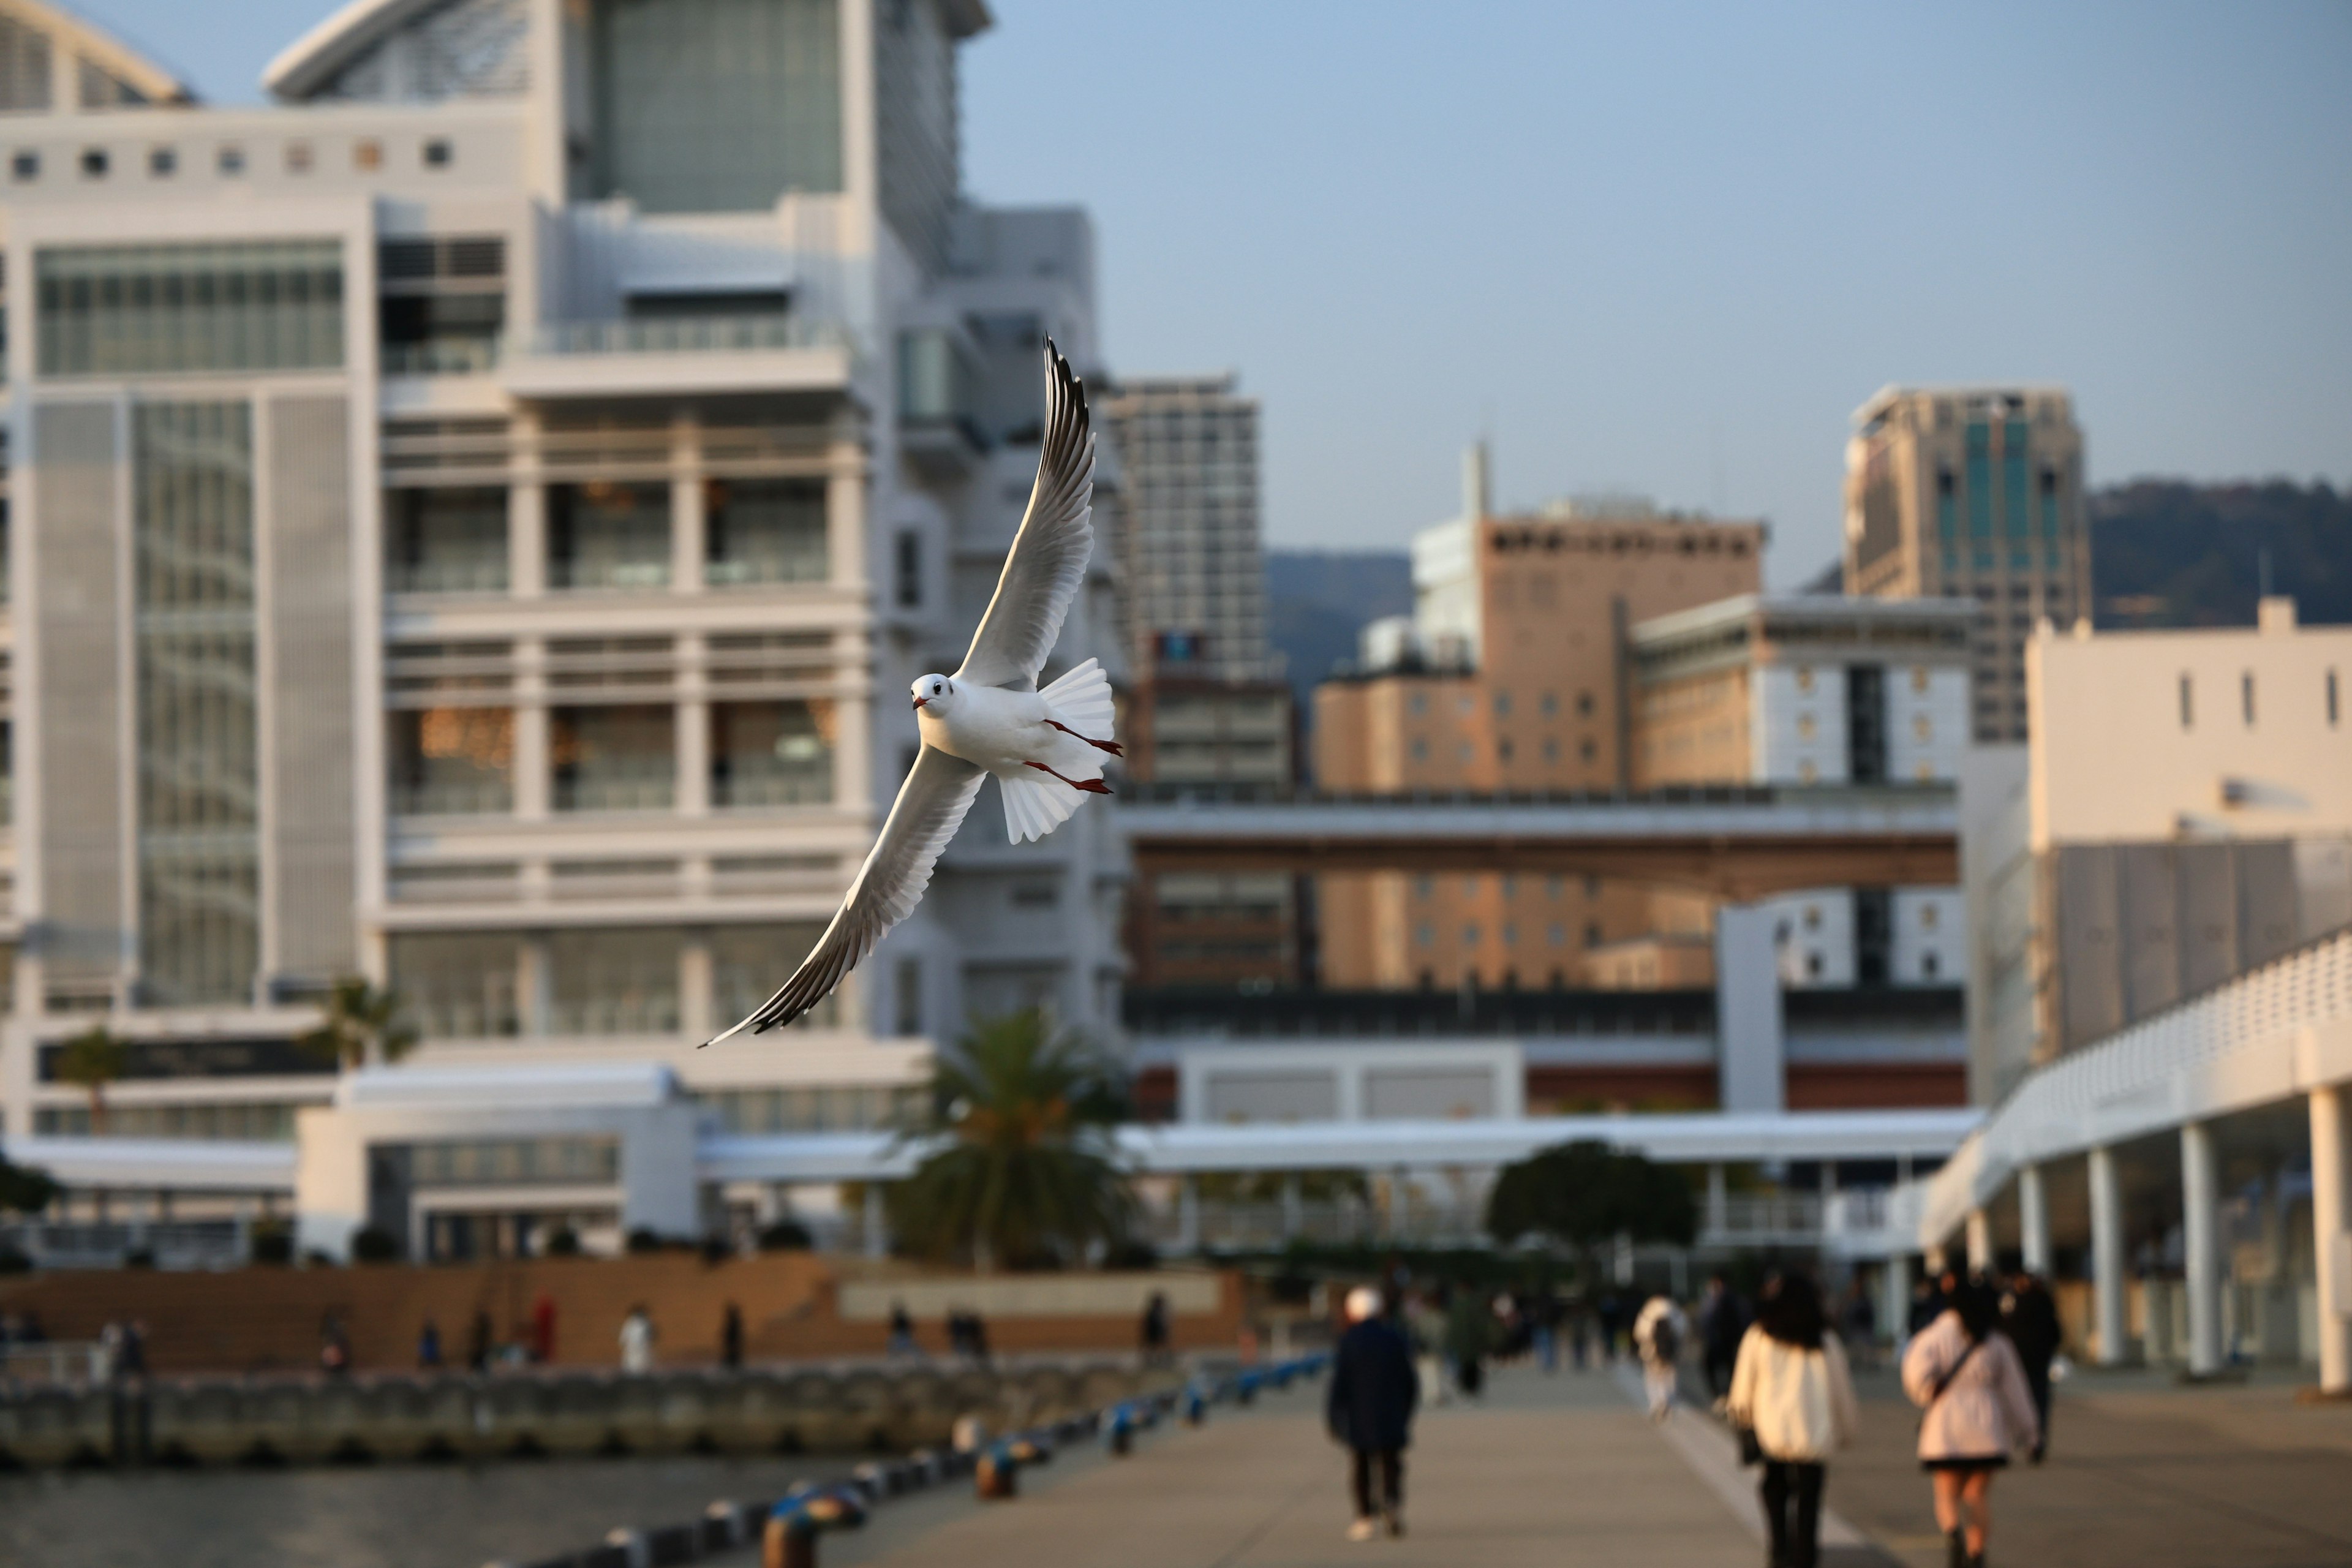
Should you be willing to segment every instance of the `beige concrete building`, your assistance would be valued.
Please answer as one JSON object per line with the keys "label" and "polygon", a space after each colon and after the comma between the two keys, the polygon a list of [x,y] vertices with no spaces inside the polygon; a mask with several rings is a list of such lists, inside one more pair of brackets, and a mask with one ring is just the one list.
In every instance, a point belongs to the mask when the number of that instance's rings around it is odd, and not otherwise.
{"label": "beige concrete building", "polygon": [[[1612,791],[1631,784],[1632,667],[1622,652],[1634,622],[1759,588],[1765,525],[1660,513],[1640,501],[1567,502],[1527,516],[1487,516],[1483,458],[1471,456],[1463,516],[1423,531],[1412,542],[1416,609],[1412,629],[1380,628],[1398,664],[1326,684],[1317,691],[1317,783],[1329,790],[1522,792]],[[1323,982],[1330,986],[1576,985],[1585,950],[1648,931],[1648,894],[1639,888],[1552,876],[1375,876],[1325,878],[1318,895]]]}
{"label": "beige concrete building", "polygon": [[2292,600],[2268,599],[2256,628],[2066,634],[2045,626],[2028,648],[2032,745],[1973,770],[1964,785],[1963,815],[1973,826],[1966,873],[1971,903],[1981,909],[1972,964],[1972,1094],[1995,1100],[2028,1070],[2352,923],[2352,627],[2298,628]]}
{"label": "beige concrete building", "polygon": [[2083,500],[2083,450],[2068,393],[2059,387],[1991,386],[1916,388],[1889,385],[1858,409],[1847,451],[1843,581],[1848,595],[1886,598],[1958,597],[1976,600],[1980,613],[1973,647],[1972,731],[1979,742],[2024,740],[2028,720],[2023,649],[2033,625],[2044,616],[2064,626],[2090,613],[2089,540]]}

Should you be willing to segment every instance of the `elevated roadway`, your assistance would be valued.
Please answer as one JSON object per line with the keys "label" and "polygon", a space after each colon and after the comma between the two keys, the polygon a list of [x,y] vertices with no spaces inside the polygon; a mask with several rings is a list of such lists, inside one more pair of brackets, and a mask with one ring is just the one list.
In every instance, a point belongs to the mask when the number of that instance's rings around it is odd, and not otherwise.
{"label": "elevated roadway", "polygon": [[1822,886],[1950,886],[1959,881],[1957,796],[1948,784],[1874,785],[1739,786],[1660,790],[1638,794],[1374,795],[1129,785],[1121,797],[1118,818],[1140,872],[1271,869],[1307,873],[1391,871],[1552,873],[1614,878],[1685,887],[1738,901]]}

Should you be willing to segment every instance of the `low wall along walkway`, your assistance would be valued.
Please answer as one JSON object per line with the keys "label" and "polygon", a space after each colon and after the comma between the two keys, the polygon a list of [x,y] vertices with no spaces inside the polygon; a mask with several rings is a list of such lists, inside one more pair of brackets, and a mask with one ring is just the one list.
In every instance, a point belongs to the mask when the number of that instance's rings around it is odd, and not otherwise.
{"label": "low wall along walkway", "polygon": [[795,1252],[708,1262],[695,1254],[663,1253],[613,1259],[571,1258],[477,1265],[256,1268],[216,1273],[113,1270],[54,1273],[0,1282],[0,1311],[37,1313],[52,1341],[93,1340],[108,1321],[144,1321],[150,1368],[154,1373],[305,1371],[318,1367],[322,1323],[331,1312],[347,1336],[357,1371],[415,1368],[420,1331],[428,1318],[438,1326],[445,1362],[464,1364],[477,1312],[488,1311],[495,1342],[522,1342],[534,1304],[543,1293],[556,1307],[553,1367],[595,1368],[617,1365],[619,1326],[633,1306],[643,1304],[657,1330],[657,1361],[666,1366],[716,1363],[724,1310],[732,1301],[742,1311],[747,1362],[877,1356],[886,1352],[890,1304],[902,1300],[916,1321],[919,1340],[935,1355],[948,1352],[943,1316],[950,1308],[980,1311],[997,1353],[1127,1351],[1136,1347],[1140,1311],[1155,1290],[1169,1296],[1176,1349],[1231,1346],[1241,1330],[1243,1304],[1239,1277],[1194,1271],[976,1276],[855,1262]]}

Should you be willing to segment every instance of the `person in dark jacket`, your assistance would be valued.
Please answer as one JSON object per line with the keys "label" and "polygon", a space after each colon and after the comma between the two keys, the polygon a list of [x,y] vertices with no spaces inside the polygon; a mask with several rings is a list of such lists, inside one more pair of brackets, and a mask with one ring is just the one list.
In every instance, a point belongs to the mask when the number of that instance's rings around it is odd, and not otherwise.
{"label": "person in dark jacket", "polygon": [[2039,1436],[2029,1455],[2038,1464],[2046,1453],[2050,1429],[2053,1363],[2063,1343],[2063,1331],[2053,1296],[2042,1279],[2021,1269],[2014,1278],[2002,1304],[2002,1326],[2018,1352],[2039,1419]]}
{"label": "person in dark jacket", "polygon": [[[1349,1449],[1356,1518],[1349,1531],[1350,1541],[1369,1541],[1378,1534],[1383,1521],[1390,1535],[1402,1535],[1402,1451],[1410,1441],[1410,1424],[1419,1398],[1419,1381],[1408,1341],[1383,1315],[1381,1293],[1371,1287],[1360,1287],[1349,1293],[1345,1306],[1350,1324],[1338,1342],[1328,1384],[1328,1422],[1333,1436]],[[1372,1472],[1378,1466],[1381,1506],[1375,1510]]]}

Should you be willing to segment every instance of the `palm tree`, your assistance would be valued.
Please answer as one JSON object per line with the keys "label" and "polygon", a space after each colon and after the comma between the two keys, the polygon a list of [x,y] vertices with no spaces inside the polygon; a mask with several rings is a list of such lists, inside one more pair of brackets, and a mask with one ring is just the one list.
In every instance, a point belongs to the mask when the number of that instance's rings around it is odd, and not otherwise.
{"label": "palm tree", "polygon": [[391,990],[376,988],[362,976],[346,976],[336,981],[324,1006],[320,1026],[297,1038],[298,1047],[345,1068],[398,1061],[417,1041],[417,1031],[401,1017],[401,1000]]}
{"label": "palm tree", "polygon": [[92,1133],[104,1133],[106,1118],[105,1088],[124,1076],[127,1054],[123,1042],[100,1024],[68,1040],[61,1048],[55,1070],[58,1080],[81,1087],[89,1095]]}
{"label": "palm tree", "polygon": [[938,1260],[970,1260],[983,1268],[1073,1262],[1093,1243],[1113,1244],[1126,1236],[1133,1206],[1124,1173],[1114,1159],[1110,1130],[1125,1117],[1125,1098],[1107,1066],[1080,1039],[1055,1031],[1042,1013],[1033,1009],[976,1025],[954,1055],[941,1054],[935,1062],[929,1117],[907,1136],[938,1144],[909,1178],[887,1189],[885,1202],[895,1235],[907,1249]]}

